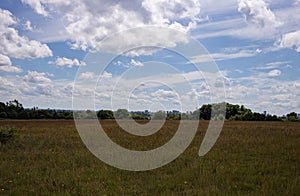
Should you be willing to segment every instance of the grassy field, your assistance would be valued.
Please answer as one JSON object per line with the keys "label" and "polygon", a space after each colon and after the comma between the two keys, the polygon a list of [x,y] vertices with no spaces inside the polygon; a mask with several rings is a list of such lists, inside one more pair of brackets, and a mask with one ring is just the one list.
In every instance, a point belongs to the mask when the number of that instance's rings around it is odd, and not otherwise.
{"label": "grassy field", "polygon": [[[208,121],[201,121],[197,134],[189,148],[176,160],[165,166],[154,170],[143,172],[133,172],[116,169],[100,161],[90,153],[82,142],[72,120],[65,120],[11,121],[1,120],[0,127],[14,127],[19,130],[16,137],[0,147],[0,195],[79,195],[88,195],[93,194],[110,195],[114,194],[123,195],[156,195],[161,194],[216,195],[300,195],[300,123],[282,122],[226,122],[219,139],[211,151],[205,157],[198,157],[197,153],[208,124]],[[162,145],[172,137],[178,125],[177,121],[168,121],[158,133],[145,138],[131,136],[120,129],[114,121],[103,121],[101,123],[110,137],[121,145],[131,149],[148,150]]]}

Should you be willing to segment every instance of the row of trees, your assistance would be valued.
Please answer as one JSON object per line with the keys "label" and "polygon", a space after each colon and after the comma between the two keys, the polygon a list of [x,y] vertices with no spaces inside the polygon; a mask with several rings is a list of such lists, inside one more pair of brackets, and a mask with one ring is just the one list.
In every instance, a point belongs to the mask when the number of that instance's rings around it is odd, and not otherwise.
{"label": "row of trees", "polygon": [[18,100],[15,100],[4,103],[0,102],[0,118],[4,119],[8,118],[9,119],[72,119],[73,117],[73,113],[72,111],[62,110],[40,109],[39,110],[36,106],[30,109],[25,109],[21,103],[20,104]]}
{"label": "row of trees", "polygon": [[[291,112],[284,117],[279,117],[275,115],[265,114],[254,112],[242,105],[237,105],[226,103],[220,103],[216,104],[207,104],[203,105],[198,109],[190,113],[167,112],[163,111],[159,111],[154,113],[144,112],[130,112],[125,109],[119,109],[114,112],[110,110],[101,110],[96,113],[90,110],[77,112],[74,113],[75,117],[84,118],[114,119],[127,119],[132,118],[138,120],[160,119],[175,120],[193,120],[197,119],[210,120],[211,118],[216,119],[236,120],[249,121],[300,121],[295,112]],[[39,109],[35,107],[31,109],[25,109],[21,103],[16,100],[5,103],[0,102],[0,118],[5,119],[7,118],[12,119],[73,119],[73,111],[63,110]],[[225,112],[220,112],[220,111],[226,109],[225,115],[221,115]],[[213,110],[217,114],[211,114]]]}

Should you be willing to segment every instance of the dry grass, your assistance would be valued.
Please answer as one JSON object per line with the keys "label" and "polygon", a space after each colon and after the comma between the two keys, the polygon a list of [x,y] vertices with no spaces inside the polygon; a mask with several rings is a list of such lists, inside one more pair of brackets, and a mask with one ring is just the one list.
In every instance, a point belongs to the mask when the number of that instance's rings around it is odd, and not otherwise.
{"label": "dry grass", "polygon": [[[197,135],[187,150],[178,158],[166,166],[155,170],[144,172],[132,172],[116,169],[105,164],[92,155],[83,144],[72,120],[57,120],[15,121],[0,121],[0,127],[14,127],[19,130],[15,139],[0,147],[0,194],[21,195],[41,194],[46,195],[54,194],[65,195],[115,194],[128,195],[187,194],[197,194],[204,195],[209,194],[230,195],[234,194],[267,195],[300,195],[300,123],[278,122],[226,122],[220,137],[213,149],[204,157],[198,157],[197,153],[207,126],[208,121],[201,121]],[[155,135],[143,138],[130,135],[121,130],[114,121],[101,121],[103,126],[110,137],[121,145],[132,149],[145,150],[160,146],[171,138],[178,125],[177,121],[168,121],[162,129]]]}

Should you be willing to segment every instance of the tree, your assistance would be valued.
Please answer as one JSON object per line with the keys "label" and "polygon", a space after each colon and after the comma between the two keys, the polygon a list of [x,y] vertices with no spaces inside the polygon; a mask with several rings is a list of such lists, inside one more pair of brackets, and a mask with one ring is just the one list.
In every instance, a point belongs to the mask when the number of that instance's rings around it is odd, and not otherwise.
{"label": "tree", "polygon": [[97,113],[97,117],[100,119],[114,119],[114,115],[113,111],[109,110],[101,110]]}
{"label": "tree", "polygon": [[208,105],[201,105],[203,106],[199,109],[200,111],[200,119],[208,120],[212,119],[211,118],[212,105],[210,104],[206,104]]}
{"label": "tree", "polygon": [[234,116],[239,114],[245,111],[245,108],[242,104],[241,109],[239,105],[235,105],[227,103],[226,104],[226,119],[230,119],[231,117],[235,117]]}
{"label": "tree", "polygon": [[6,105],[4,103],[0,102],[0,112],[5,111],[6,107]]}
{"label": "tree", "polygon": [[2,111],[0,114],[0,118],[7,118],[8,117],[6,113],[7,112]]}
{"label": "tree", "polygon": [[167,116],[166,120],[167,119],[168,120],[181,120],[181,115],[180,114],[168,113]]}
{"label": "tree", "polygon": [[130,114],[127,109],[119,109],[115,112],[114,113],[114,117],[117,119],[129,119],[130,118]]}
{"label": "tree", "polygon": [[293,117],[297,118],[297,113],[293,112],[292,112],[288,114],[287,115],[288,118]]}
{"label": "tree", "polygon": [[297,114],[298,113],[292,112],[288,114],[287,115],[288,121],[297,122],[295,121],[300,121],[300,119],[298,119]]}
{"label": "tree", "polygon": [[159,112],[155,112],[152,117],[152,119],[157,120],[161,120],[166,119],[166,113],[162,111],[157,111]]}
{"label": "tree", "polygon": [[29,117],[29,115],[27,111],[25,110],[22,111],[18,114],[18,118],[21,119],[28,119]]}

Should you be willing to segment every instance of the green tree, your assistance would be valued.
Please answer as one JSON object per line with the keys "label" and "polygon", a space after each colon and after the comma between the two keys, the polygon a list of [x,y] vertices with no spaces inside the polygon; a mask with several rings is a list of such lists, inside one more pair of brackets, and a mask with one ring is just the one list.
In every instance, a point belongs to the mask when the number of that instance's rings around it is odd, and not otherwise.
{"label": "green tree", "polygon": [[208,120],[212,119],[211,118],[212,105],[210,104],[206,104],[208,105],[201,105],[203,106],[199,109],[200,111],[200,119]]}
{"label": "green tree", "polygon": [[288,114],[287,115],[287,120],[290,121],[294,122],[299,121],[300,121],[300,119],[298,119],[297,114],[298,113],[292,112]]}
{"label": "green tree", "polygon": [[167,114],[167,115],[166,119],[169,120],[180,120],[181,119],[181,115],[180,114],[176,114],[171,113]]}
{"label": "green tree", "polygon": [[288,118],[293,117],[297,118],[297,113],[293,112],[292,112],[288,114],[287,115]]}
{"label": "green tree", "polygon": [[245,107],[242,105],[241,109],[239,105],[235,105],[227,103],[226,104],[226,119],[231,119],[229,118],[236,116],[234,115],[240,114],[240,113],[245,111]]}
{"label": "green tree", "polygon": [[115,112],[114,113],[114,117],[117,119],[129,119],[130,118],[130,114],[127,109],[119,109]]}
{"label": "green tree", "polygon": [[152,116],[152,119],[157,120],[161,120],[166,119],[166,113],[163,111],[157,111],[159,112],[155,112]]}
{"label": "green tree", "polygon": [[97,117],[100,119],[114,119],[114,115],[113,111],[109,110],[101,110],[97,113]]}
{"label": "green tree", "polygon": [[7,112],[2,111],[0,114],[0,118],[7,118],[8,117],[6,113]]}

